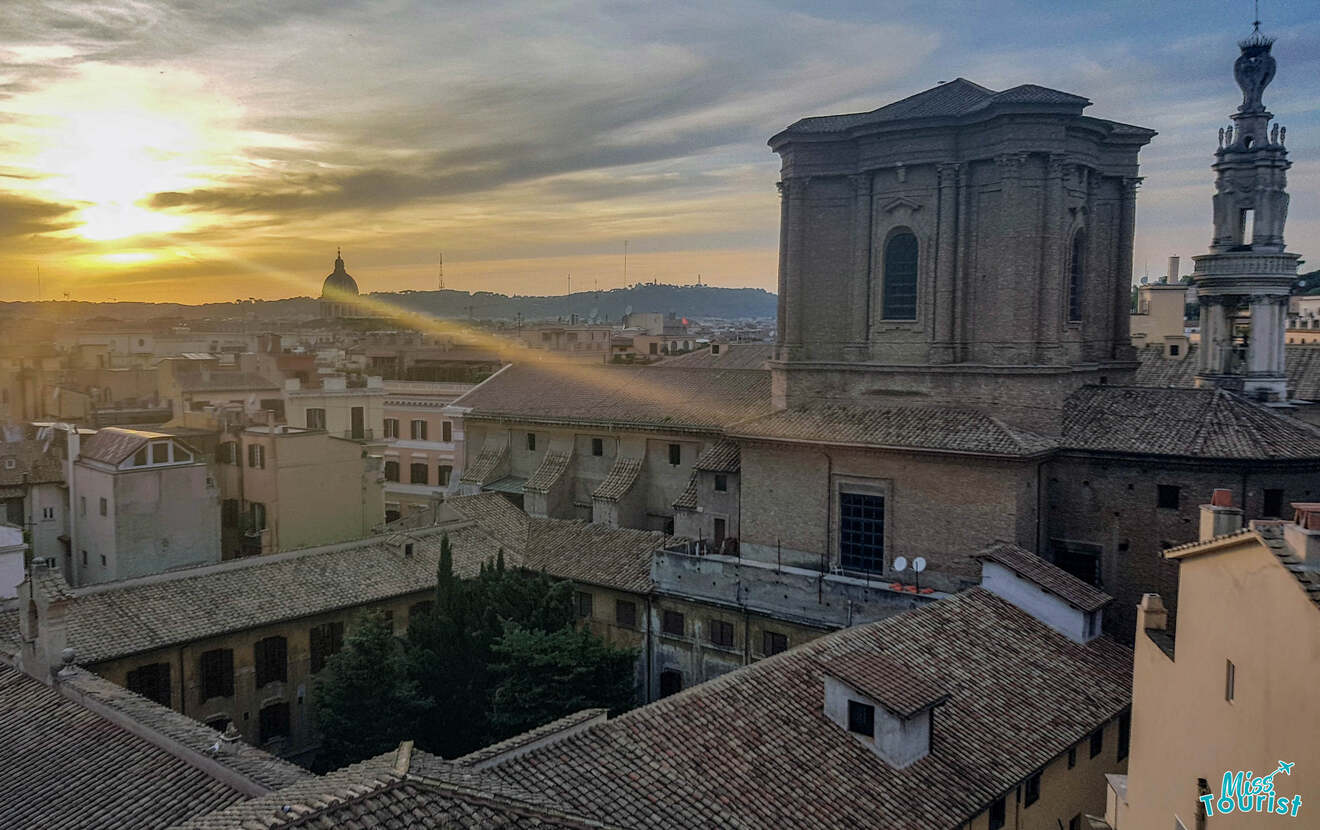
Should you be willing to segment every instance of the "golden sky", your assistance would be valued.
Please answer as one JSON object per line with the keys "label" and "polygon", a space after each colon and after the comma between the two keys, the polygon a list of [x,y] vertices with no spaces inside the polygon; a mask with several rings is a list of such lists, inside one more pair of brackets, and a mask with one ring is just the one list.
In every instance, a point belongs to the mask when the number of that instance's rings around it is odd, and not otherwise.
{"label": "golden sky", "polygon": [[[770,135],[804,115],[869,109],[959,75],[998,89],[1026,81],[1078,92],[1098,103],[1088,112],[1158,129],[1161,134],[1142,156],[1146,183],[1139,196],[1136,271],[1160,274],[1167,254],[1200,254],[1207,244],[1213,134],[1239,100],[1230,69],[1244,25],[1236,9],[1180,21],[1175,33],[1149,26],[1162,3],[1113,3],[1103,15],[1042,2],[996,2],[979,18],[953,2],[782,2],[759,0],[655,5],[597,0],[491,0],[440,4],[423,0],[240,0],[204,5],[155,0],[9,0],[0,6],[0,300],[36,299],[38,268],[44,297],[194,302],[316,294],[339,246],[364,292],[434,288],[442,251],[447,288],[531,294],[584,290],[652,280],[774,288],[778,238],[777,159],[764,145]],[[1301,2],[1271,4],[1280,70],[1265,100],[1292,131],[1290,242],[1301,254],[1320,230],[1320,24]]]}

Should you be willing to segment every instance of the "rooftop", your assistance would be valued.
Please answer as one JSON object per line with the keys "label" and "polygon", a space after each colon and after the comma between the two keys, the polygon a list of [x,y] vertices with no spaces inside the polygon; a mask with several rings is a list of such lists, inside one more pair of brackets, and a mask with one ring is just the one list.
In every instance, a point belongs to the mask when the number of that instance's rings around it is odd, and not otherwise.
{"label": "rooftop", "polygon": [[[538,792],[569,810],[632,827],[799,826],[807,815],[819,826],[903,827],[909,830],[957,827],[1130,704],[1131,651],[1105,638],[1077,644],[985,589],[975,588],[919,609],[830,635],[625,714],[606,723],[490,767],[504,779]],[[901,770],[892,767],[821,714],[828,661],[844,657],[859,664],[876,655],[915,671],[937,691],[947,691],[929,755]]]}
{"label": "rooftop", "polygon": [[766,363],[774,357],[774,345],[770,343],[740,343],[724,344],[717,344],[720,353],[715,353],[713,348],[694,351],[687,354],[667,358],[658,362],[655,367],[698,369],[739,369],[760,370],[766,368]]}
{"label": "rooftop", "polygon": [[[1146,348],[1138,350],[1139,365],[1133,385],[1156,387],[1195,388],[1195,378],[1199,345],[1193,344],[1188,346],[1185,358],[1177,359],[1164,356],[1162,349]],[[1320,401],[1320,345],[1286,345],[1285,350],[1285,370],[1291,394],[1300,400],[1311,401]]]}
{"label": "rooftop", "polygon": [[1021,577],[1054,594],[1075,607],[1085,612],[1095,611],[1107,605],[1113,598],[1033,553],[1016,545],[1000,542],[974,555],[975,559],[993,561],[1013,571]]}

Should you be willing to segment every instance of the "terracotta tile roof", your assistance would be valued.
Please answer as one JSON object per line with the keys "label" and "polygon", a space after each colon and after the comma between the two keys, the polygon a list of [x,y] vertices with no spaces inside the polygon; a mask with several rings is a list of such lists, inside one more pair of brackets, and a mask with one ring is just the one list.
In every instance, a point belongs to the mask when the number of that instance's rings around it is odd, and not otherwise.
{"label": "terracotta tile roof", "polygon": [[592,494],[593,499],[600,499],[608,501],[617,501],[627,494],[639,476],[643,463],[642,459],[622,456],[617,456],[605,478]]}
{"label": "terracotta tile roof", "polygon": [[822,404],[808,408],[788,409],[735,425],[728,430],[730,436],[832,444],[847,444],[884,448],[916,449],[1015,456],[1028,456],[1047,452],[1055,446],[1050,439],[1013,427],[977,410],[933,407],[902,407],[868,408],[834,404]]}
{"label": "terracotta tile roof", "polygon": [[545,571],[553,576],[581,583],[594,584],[637,593],[645,593],[651,590],[651,563],[654,552],[668,542],[669,538],[663,532],[616,528],[578,521],[532,518],[529,523],[524,559],[526,567]]}
{"label": "terracotta tile roof", "polygon": [[458,404],[472,409],[464,418],[476,420],[489,419],[544,423],[630,424],[651,428],[713,429],[769,411],[769,372],[744,370],[706,370],[682,368],[531,364],[510,366],[459,399]]}
{"label": "terracotta tile roof", "polygon": [[498,477],[499,471],[509,457],[510,451],[507,443],[496,445],[491,442],[485,442],[474,462],[465,468],[460,480],[462,482],[484,485]]}
{"label": "terracotta tile roof", "polygon": [[456,767],[431,756],[426,762],[398,763],[400,749],[258,798],[176,825],[181,830],[248,830],[297,826],[317,830],[400,830],[407,828],[569,828],[603,827],[600,823],[565,813],[539,797],[515,795],[522,788],[509,788],[493,777],[465,768],[460,776],[449,773]]}
{"label": "terracotta tile roof", "polygon": [[974,559],[994,561],[1005,567],[1085,612],[1098,610],[1112,601],[1112,597],[1033,553],[1016,545],[1001,542],[975,554]]}
{"label": "terracotta tile roof", "polygon": [[1320,459],[1320,430],[1224,390],[1097,386],[1086,386],[1071,395],[1065,402],[1062,445],[1066,448],[1096,451],[1226,459]]}
{"label": "terracotta tile roof", "polygon": [[[414,556],[406,558],[380,538],[357,543],[238,560],[76,590],[68,610],[68,645],[74,649],[79,663],[84,665],[167,646],[413,593],[434,587],[441,533],[433,529],[415,532]],[[500,544],[477,528],[469,527],[451,531],[455,570],[461,575],[475,575],[481,563],[496,556]]]}
{"label": "terracotta tile roof", "polygon": [[1267,549],[1273,553],[1281,565],[1293,575],[1310,601],[1320,608],[1320,571],[1306,566],[1301,558],[1292,552],[1284,541],[1283,524],[1253,523],[1253,529]]}
{"label": "terracotta tile roof", "polygon": [[508,550],[521,552],[525,545],[530,517],[501,494],[488,492],[477,494],[451,497],[444,504],[464,518],[477,522],[483,532],[494,539]]}
{"label": "terracotta tile roof", "polygon": [[694,464],[694,469],[719,473],[737,473],[740,469],[740,450],[736,443],[726,440],[721,440],[708,447],[703,451]]}
{"label": "terracotta tile roof", "polygon": [[7,828],[87,828],[91,830],[162,828],[202,812],[223,808],[245,799],[244,794],[180,759],[150,741],[115,724],[50,687],[0,663],[0,733],[4,735],[3,773],[0,777],[0,826]]}
{"label": "terracotta tile roof", "polygon": [[528,492],[547,493],[551,488],[563,475],[569,466],[571,453],[553,450],[547,450],[537,468],[524,484],[524,490]]}
{"label": "terracotta tile roof", "polygon": [[950,81],[866,113],[810,117],[799,120],[785,130],[787,134],[832,132],[911,119],[950,118],[972,115],[996,103],[1064,105],[1075,106],[1078,114],[1090,103],[1088,99],[1057,90],[1028,84],[997,92],[962,78]]}
{"label": "terracotta tile roof", "polygon": [[189,392],[230,391],[272,391],[281,389],[279,385],[260,374],[249,372],[223,371],[214,371],[209,373],[197,372],[176,375],[176,381],[182,391]]}
{"label": "terracotta tile roof", "polygon": [[671,505],[676,509],[691,510],[695,510],[698,505],[697,484],[697,473],[694,471],[691,475],[684,489]]}
{"label": "terracotta tile roof", "polygon": [[[1132,651],[1104,638],[1077,644],[983,588],[976,588],[876,623],[837,632],[628,713],[559,742],[490,767],[502,777],[537,791],[570,810],[631,827],[797,827],[900,827],[906,830],[944,830],[960,825],[1129,705]],[[896,770],[823,716],[823,659],[855,653],[878,653],[918,671],[951,695],[939,712],[930,756]]]}
{"label": "terracotta tile roof", "polygon": [[604,718],[608,714],[608,709],[588,708],[550,722],[529,731],[497,743],[491,744],[474,752],[456,759],[453,763],[469,767],[479,766],[490,760],[536,743],[544,738],[568,731],[591,721]]}
{"label": "terracotta tile roof", "polygon": [[767,361],[774,357],[774,345],[770,343],[737,343],[733,344],[720,344],[720,354],[714,354],[709,348],[665,359],[652,365],[656,367],[699,369],[765,369]]}
{"label": "terracotta tile roof", "polygon": [[78,698],[89,700],[120,713],[176,744],[207,756],[261,788],[273,790],[313,777],[311,773],[285,760],[239,741],[225,754],[213,753],[210,748],[217,743],[218,733],[201,722],[131,692],[121,686],[75,666],[61,669],[58,682],[77,693]]}
{"label": "terracotta tile roof", "polygon": [[[1186,388],[1194,388],[1199,346],[1194,344],[1188,347],[1186,357],[1182,359],[1165,357],[1161,349],[1145,348],[1137,350],[1139,364],[1133,383],[1138,386]],[[1291,395],[1299,399],[1309,401],[1320,401],[1320,345],[1285,345],[1285,370]]]}
{"label": "terracotta tile roof", "polygon": [[130,456],[150,440],[171,437],[164,433],[116,427],[108,427],[99,430],[87,440],[81,443],[79,457],[114,465],[118,464]]}
{"label": "terracotta tile roof", "polygon": [[900,717],[908,718],[925,709],[939,705],[949,698],[947,691],[919,672],[880,653],[861,651],[844,654],[827,656],[820,661],[823,672],[843,681]]}
{"label": "terracotta tile roof", "polygon": [[[0,487],[18,487],[26,484],[59,483],[64,482],[64,470],[54,445],[47,451],[43,450],[44,442],[33,439],[23,439],[16,441],[0,441]],[[14,468],[9,470],[4,462],[9,459],[14,459]],[[57,440],[62,441],[64,436],[58,435]]]}

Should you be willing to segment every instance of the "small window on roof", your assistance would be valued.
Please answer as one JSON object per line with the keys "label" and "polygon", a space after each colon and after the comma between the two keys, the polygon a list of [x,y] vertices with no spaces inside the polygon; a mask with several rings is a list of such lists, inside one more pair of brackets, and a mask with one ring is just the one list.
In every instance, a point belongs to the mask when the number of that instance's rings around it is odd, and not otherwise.
{"label": "small window on roof", "polygon": [[168,441],[156,442],[151,444],[152,464],[160,464],[169,463],[169,442]]}
{"label": "small window on roof", "polygon": [[848,700],[848,729],[852,732],[874,738],[875,726],[874,728],[875,707],[855,700]]}
{"label": "small window on roof", "polygon": [[146,466],[148,463],[148,452],[145,446],[136,451],[133,457],[132,466]]}
{"label": "small window on roof", "polygon": [[175,445],[174,450],[174,461],[177,463],[191,462],[193,459],[191,454],[178,445]]}

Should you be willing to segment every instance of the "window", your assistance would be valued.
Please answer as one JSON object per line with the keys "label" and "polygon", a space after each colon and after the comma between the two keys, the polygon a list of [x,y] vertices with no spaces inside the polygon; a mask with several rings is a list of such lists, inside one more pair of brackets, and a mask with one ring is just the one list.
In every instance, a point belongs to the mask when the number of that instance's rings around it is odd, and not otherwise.
{"label": "window", "polygon": [[670,465],[677,466],[681,463],[681,445],[677,444],[668,444],[668,460]]}
{"label": "window", "polygon": [[108,500],[104,497],[99,498],[99,514],[102,516],[108,516]]}
{"label": "window", "polygon": [[1262,515],[1269,518],[1281,518],[1283,515],[1284,493],[1283,489],[1264,489],[1264,501]]}
{"label": "window", "polygon": [[352,407],[350,410],[350,437],[355,440],[360,440],[366,438],[365,421],[365,407]]}
{"label": "window", "polygon": [[1225,699],[1230,702],[1234,700],[1235,696],[1235,665],[1230,659],[1226,663],[1225,686]]}
{"label": "window", "polygon": [[1176,357],[1180,355],[1180,345],[1176,344],[1170,344],[1169,349],[1169,355],[1172,357]]}
{"label": "window", "polygon": [[312,429],[322,430],[326,428],[326,411],[322,408],[308,408],[306,411],[306,428]]}
{"label": "window", "polygon": [[603,439],[599,438],[591,438],[591,451],[592,455],[598,457],[603,456]]}
{"label": "window", "polygon": [[265,468],[265,454],[263,444],[248,444],[248,466],[251,468]]}
{"label": "window", "polygon": [[168,708],[172,701],[171,676],[171,666],[167,663],[156,663],[140,667],[127,673],[125,686],[131,691]]}
{"label": "window", "polygon": [[219,452],[220,460],[224,463],[232,465],[239,465],[238,443],[233,441],[228,441],[220,444]]}
{"label": "window", "polygon": [[442,442],[453,442],[452,426],[452,422],[448,421],[442,421]]}
{"label": "window", "polygon": [[85,516],[87,512],[86,497],[84,496],[80,496],[79,511],[80,515]]}
{"label": "window", "polygon": [[593,595],[588,592],[579,591],[575,593],[575,603],[576,613],[579,618],[584,618],[588,619],[592,616],[593,608]]}
{"label": "window", "polygon": [[720,355],[721,346],[718,344],[711,344],[711,355]]}
{"label": "window", "polygon": [[1006,820],[1006,799],[1003,797],[992,803],[989,812],[989,830],[1000,830],[1005,826]]}
{"label": "window", "polygon": [[164,464],[169,463],[169,442],[160,442],[151,444],[152,460],[152,464]]}
{"label": "window", "polygon": [[396,460],[388,460],[384,462],[384,476],[387,481],[394,482],[399,482],[400,478],[400,463]]}
{"label": "window", "polygon": [[1130,710],[1120,715],[1117,753],[1117,760],[1123,760],[1128,757],[1130,746],[1131,718]]}
{"label": "window", "polygon": [[384,437],[388,439],[393,438],[397,439],[399,436],[399,419],[395,418],[386,418],[383,423]]}
{"label": "window", "polygon": [[85,567],[88,563],[88,555],[86,550],[81,550],[81,564]]}
{"label": "window", "polygon": [[201,695],[203,702],[218,697],[228,697],[234,695],[234,675],[233,652],[229,649],[216,649],[201,653],[199,660],[199,668]]}
{"label": "window", "polygon": [[714,477],[714,490],[718,492],[727,492],[728,486],[728,479],[726,474],[716,474]]}
{"label": "window", "polygon": [[309,632],[310,660],[310,670],[314,673],[320,672],[324,668],[329,657],[341,650],[343,642],[344,626],[342,622],[334,621],[312,627]]}
{"label": "window", "polygon": [[427,464],[423,462],[421,463],[412,463],[410,466],[410,483],[423,485],[428,484],[429,478],[429,469]]}
{"label": "window", "polygon": [[434,602],[427,600],[412,605],[409,609],[409,625],[411,626],[414,621],[420,619],[424,616],[430,614],[433,608]]}
{"label": "window", "polygon": [[1171,485],[1158,485],[1157,502],[1158,509],[1178,509],[1179,505],[1180,487]]}
{"label": "window", "polygon": [[1074,236],[1070,256],[1069,286],[1068,297],[1068,322],[1080,322],[1082,318],[1084,293],[1085,254],[1085,235],[1079,230]]}
{"label": "window", "polygon": [[42,507],[42,519],[49,520],[54,518],[54,507]]}
{"label": "window", "polygon": [[681,671],[671,670],[663,670],[660,675],[660,696],[663,698],[677,693],[683,689],[683,680]]}
{"label": "window", "polygon": [[250,529],[254,531],[261,531],[266,529],[266,507],[264,503],[252,502],[249,505],[249,511]]}
{"label": "window", "polygon": [[732,623],[720,620],[710,620],[709,625],[709,634],[710,642],[715,645],[728,648],[732,647],[734,643],[734,627]]}
{"label": "window", "polygon": [[529,432],[526,436],[526,446],[528,451],[536,451],[536,437],[535,433]]}
{"label": "window", "polygon": [[1068,769],[1072,769],[1076,766],[1077,754],[1076,746],[1072,746],[1068,752],[1067,765]]}
{"label": "window", "polygon": [[658,342],[649,342],[649,355],[658,355]]}
{"label": "window", "polygon": [[855,700],[848,700],[848,729],[852,732],[874,738],[874,729],[875,707]]}
{"label": "window", "polygon": [[662,617],[662,632],[669,635],[682,636],[685,632],[685,624],[684,615],[680,612],[669,610],[664,610]]}
{"label": "window", "polygon": [[882,317],[887,320],[915,320],[917,316],[918,240],[910,231],[902,231],[891,237],[885,246],[883,263],[884,267],[883,284]]}
{"label": "window", "polygon": [[290,706],[288,702],[281,702],[272,704],[261,709],[259,715],[259,742],[266,743],[278,738],[287,738],[290,734]]}
{"label": "window", "polygon": [[424,420],[412,420],[410,424],[410,437],[414,440],[427,440],[427,422]]}
{"label": "window", "polygon": [[1041,775],[1039,772],[1027,779],[1024,788],[1024,806],[1030,806],[1040,799]]}
{"label": "window", "polygon": [[[148,452],[146,447],[143,447],[135,452],[133,457],[132,466],[139,467],[148,465]],[[6,463],[7,465],[10,463],[8,459]]]}
{"label": "window", "polygon": [[221,518],[223,527],[235,527],[239,524],[240,502],[236,499],[224,499],[222,502]]}
{"label": "window", "polygon": [[1097,635],[1097,620],[1098,616],[1097,612],[1091,612],[1085,615],[1084,628],[1084,637],[1089,640]]}
{"label": "window", "polygon": [[636,618],[636,614],[637,608],[634,602],[622,600],[616,600],[616,624],[621,627],[630,628],[635,628],[637,623]]}
{"label": "window", "polygon": [[254,647],[255,683],[258,688],[272,682],[283,682],[287,680],[287,642],[284,637],[276,636],[257,641]]}
{"label": "window", "polygon": [[786,634],[767,630],[763,632],[762,641],[762,651],[765,656],[771,656],[787,650],[788,646],[788,639]]}
{"label": "window", "polygon": [[1090,746],[1089,757],[1094,758],[1100,755],[1103,750],[1103,726],[1094,731],[1090,737]]}
{"label": "window", "polygon": [[723,518],[715,518],[713,521],[713,544],[717,552],[721,548],[725,540],[726,534],[726,520]]}
{"label": "window", "polygon": [[840,546],[841,564],[844,569],[875,572],[884,571],[884,557],[885,499],[881,496],[870,494],[842,492],[840,496]]}
{"label": "window", "polygon": [[107,558],[105,554],[101,554],[99,558],[100,559],[100,563],[103,568],[107,566]]}

